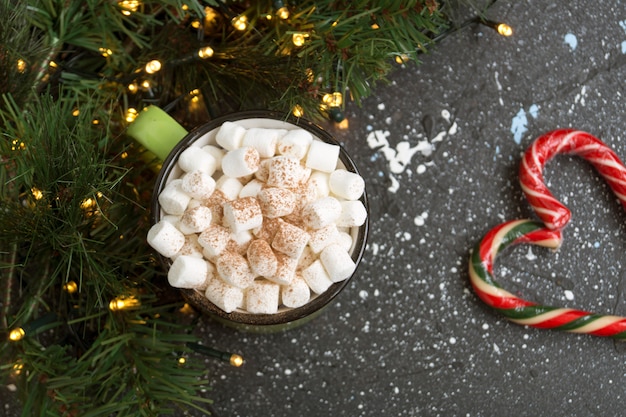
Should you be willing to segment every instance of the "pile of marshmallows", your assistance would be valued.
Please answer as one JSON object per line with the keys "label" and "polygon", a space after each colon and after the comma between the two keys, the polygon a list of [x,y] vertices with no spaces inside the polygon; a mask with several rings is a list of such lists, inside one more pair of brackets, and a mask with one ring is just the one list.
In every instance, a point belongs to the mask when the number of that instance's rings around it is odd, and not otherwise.
{"label": "pile of marshmallows", "polygon": [[246,128],[234,122],[225,122],[215,134],[216,145],[192,146],[181,152],[177,164],[183,172],[181,177],[169,181],[157,198],[165,216],[148,231],[147,242],[162,255],[174,260],[168,272],[168,282],[174,287],[201,290],[211,302],[227,313],[237,310],[257,314],[273,314],[281,308],[298,308],[337,283],[351,276],[357,266],[349,254],[354,242],[349,229],[365,224],[367,212],[360,198],[364,192],[364,179],[357,174],[338,167],[339,146],[321,141],[302,129]]}

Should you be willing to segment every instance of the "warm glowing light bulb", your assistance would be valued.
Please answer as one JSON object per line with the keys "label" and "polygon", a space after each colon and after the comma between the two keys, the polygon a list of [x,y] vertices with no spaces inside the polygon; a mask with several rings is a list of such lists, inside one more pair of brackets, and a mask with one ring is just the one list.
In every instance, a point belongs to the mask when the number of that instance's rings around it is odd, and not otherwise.
{"label": "warm glowing light bulb", "polygon": [[76,117],[80,114],[80,110],[78,109],[74,109],[72,112],[72,116]]}
{"label": "warm glowing light bulb", "polygon": [[243,365],[244,361],[243,357],[237,354],[232,354],[230,357],[230,364],[235,367],[239,367]]}
{"label": "warm glowing light bulb", "polygon": [[133,108],[129,108],[127,111],[125,119],[126,119],[126,121],[130,123],[133,122],[138,115],[138,114],[137,110]]}
{"label": "warm glowing light bulb", "polygon": [[31,192],[33,196],[36,200],[39,200],[43,198],[43,192],[40,190],[34,187],[32,187],[31,190]]}
{"label": "warm glowing light bulb", "polygon": [[184,357],[180,357],[178,360],[178,364],[180,365],[184,365],[186,362],[186,358]]}
{"label": "warm glowing light bulb", "polygon": [[12,374],[15,376],[20,375],[24,367],[24,364],[20,362],[18,362],[14,364],[12,368]]}
{"label": "warm glowing light bulb", "polygon": [[194,20],[193,22],[192,20],[191,27],[195,29],[199,29],[201,26],[201,24],[199,20]]}
{"label": "warm glowing light bulb", "polygon": [[214,55],[214,51],[212,47],[208,46],[207,46],[198,50],[198,56],[203,59],[212,57]]}
{"label": "warm glowing light bulb", "polygon": [[145,71],[149,74],[153,74],[161,70],[162,66],[162,63],[158,60],[152,60],[145,65]]}
{"label": "warm glowing light bulb", "polygon": [[236,30],[242,31],[246,30],[246,29],[248,25],[248,20],[246,16],[244,15],[239,15],[241,16],[237,16],[231,20],[231,22],[233,26]]}
{"label": "warm glowing light bulb", "polygon": [[138,85],[136,83],[132,83],[128,85],[127,88],[131,93],[134,93],[138,91]]}
{"label": "warm glowing light bulb", "polygon": [[191,306],[190,304],[186,303],[178,310],[183,314],[193,314],[195,311]]}
{"label": "warm glowing light bulb", "polygon": [[100,47],[99,50],[101,54],[103,57],[107,57],[113,54],[113,52],[112,50],[108,48]]}
{"label": "warm glowing light bulb", "polygon": [[146,89],[152,88],[151,87],[151,85],[149,81],[148,80],[144,80],[141,84],[142,87]]}
{"label": "warm glowing light bulb", "polygon": [[305,43],[307,35],[303,33],[294,33],[292,36],[292,41],[295,46],[299,47],[303,45]]}
{"label": "warm glowing light bulb", "polygon": [[71,294],[75,293],[78,289],[78,286],[76,282],[74,281],[69,281],[63,285],[63,290],[70,294]]}
{"label": "warm glowing light bulb", "polygon": [[24,338],[25,334],[25,332],[23,328],[19,327],[10,331],[9,336],[9,340],[12,341],[18,341]]}
{"label": "warm glowing light bulb", "polygon": [[312,83],[315,81],[315,75],[312,69],[310,68],[309,67],[306,71],[307,82]]}
{"label": "warm glowing light bulb", "polygon": [[118,4],[122,10],[121,9],[122,14],[128,16],[137,11],[141,3],[137,0],[126,0],[118,2]]}
{"label": "warm glowing light bulb", "polygon": [[337,128],[343,130],[347,130],[349,127],[349,122],[347,118],[346,118],[340,122],[336,124]]}
{"label": "warm glowing light bulb", "polygon": [[26,69],[27,68],[26,61],[25,61],[22,59],[18,59],[17,62],[17,68],[20,73],[23,73]]}
{"label": "warm glowing light bulb", "polygon": [[499,34],[503,36],[508,37],[512,35],[513,34],[513,30],[512,29],[508,24],[504,23],[501,23],[497,25],[496,29]]}
{"label": "warm glowing light bulb", "polygon": [[290,14],[289,10],[285,5],[277,10],[276,14],[280,19],[285,20],[289,18]]}
{"label": "warm glowing light bulb", "polygon": [[14,139],[12,142],[11,150],[15,151],[16,150],[22,150],[26,148],[26,144],[18,139]]}
{"label": "warm glowing light bulb", "polygon": [[141,303],[137,298],[133,297],[125,297],[121,296],[110,301],[109,308],[112,311],[117,311],[131,308],[139,306]]}
{"label": "warm glowing light bulb", "polygon": [[401,64],[402,64],[406,63],[409,59],[408,55],[404,54],[402,54],[395,57],[395,59],[396,63]]}
{"label": "warm glowing light bulb", "polygon": [[292,110],[293,115],[296,117],[302,117],[304,114],[304,109],[299,105],[295,105]]}
{"label": "warm glowing light bulb", "polygon": [[219,17],[219,15],[217,11],[211,7],[207,6],[204,8],[205,20],[208,23],[210,23]]}
{"label": "warm glowing light bulb", "polygon": [[333,92],[332,94],[330,93],[325,94],[322,99],[324,103],[330,107],[339,107],[342,105],[343,101],[343,97],[341,93],[339,92]]}
{"label": "warm glowing light bulb", "polygon": [[58,66],[58,64],[54,61],[50,61],[49,66],[52,68],[57,68]]}
{"label": "warm glowing light bulb", "polygon": [[80,207],[85,210],[91,209],[95,207],[96,205],[96,200],[91,198],[86,198],[81,202]]}

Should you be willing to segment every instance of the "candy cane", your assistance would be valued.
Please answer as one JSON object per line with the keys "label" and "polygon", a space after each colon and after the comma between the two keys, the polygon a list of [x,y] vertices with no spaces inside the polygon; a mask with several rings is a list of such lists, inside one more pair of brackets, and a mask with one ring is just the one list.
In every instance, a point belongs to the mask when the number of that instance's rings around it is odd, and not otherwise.
{"label": "candy cane", "polygon": [[583,333],[620,339],[626,339],[626,318],[608,315],[603,315],[567,308],[544,306],[518,297],[503,289],[495,280],[493,270],[494,263],[497,255],[509,246],[522,243],[529,243],[554,249],[560,246],[562,240],[561,231],[546,228],[540,223],[529,220],[516,220],[500,224],[494,228],[476,245],[470,259],[469,268],[470,281],[478,297],[488,305],[501,313],[510,320],[516,323],[543,329],[553,329],[576,333]]}
{"label": "candy cane", "polygon": [[568,223],[571,217],[571,212],[551,194],[544,182],[543,169],[547,162],[557,154],[571,154],[580,156],[590,162],[605,179],[626,209],[626,169],[618,156],[604,143],[588,133],[569,129],[559,129],[548,133],[538,138],[528,149],[525,154],[520,167],[519,177],[522,189],[528,201],[538,216],[549,229],[561,229]]}

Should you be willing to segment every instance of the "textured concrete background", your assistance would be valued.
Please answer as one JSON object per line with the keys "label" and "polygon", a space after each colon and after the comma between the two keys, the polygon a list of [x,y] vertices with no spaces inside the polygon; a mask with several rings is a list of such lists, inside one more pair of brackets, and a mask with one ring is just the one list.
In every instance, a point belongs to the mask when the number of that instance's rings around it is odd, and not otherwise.
{"label": "textured concrete background", "polygon": [[[349,130],[330,128],[354,157],[366,180],[371,204],[371,232],[368,249],[358,275],[325,314],[301,328],[284,333],[265,335],[240,333],[202,318],[197,330],[206,345],[243,354],[247,363],[239,369],[208,359],[206,365],[213,387],[214,409],[219,416],[619,416],[626,401],[626,345],[609,339],[527,328],[508,322],[485,306],[472,292],[468,279],[467,263],[470,250],[489,229],[505,220],[533,216],[519,188],[517,175],[521,154],[536,137],[554,128],[575,127],[599,136],[626,160],[623,84],[626,73],[626,5],[619,1],[499,1],[489,12],[490,18],[507,21],[516,30],[512,38],[503,38],[485,26],[471,26],[445,39],[420,65],[397,69],[389,86],[382,86],[360,107],[348,107]],[[553,192],[567,203],[574,214],[558,253],[527,246],[517,247],[498,257],[497,271],[500,282],[511,291],[538,302],[626,316],[625,214],[596,172],[577,158],[559,157],[548,165],[546,179]],[[380,138],[388,140],[388,146],[380,148]],[[395,149],[397,159],[386,157]]]}
{"label": "textured concrete background", "polygon": [[[519,188],[517,175],[521,154],[536,137],[555,128],[572,127],[588,131],[611,145],[622,158],[626,158],[623,80],[626,76],[626,5],[620,2],[500,1],[489,11],[489,18],[506,21],[516,30],[512,38],[503,38],[485,26],[471,26],[445,39],[419,66],[410,65],[394,73],[392,85],[379,87],[360,109],[352,105],[347,113],[351,128],[334,132],[355,158],[366,179],[372,207],[370,242],[359,274],[324,315],[304,327],[282,334],[266,335],[244,334],[209,324],[198,329],[210,346],[242,353],[248,362],[241,368],[207,362],[208,372],[212,375],[214,408],[222,416],[621,416],[626,399],[626,344],[608,339],[526,328],[506,321],[483,304],[469,287],[467,264],[470,250],[487,231],[504,220],[533,216]],[[578,158],[559,157],[548,165],[545,178],[554,193],[566,202],[574,213],[561,249],[556,253],[527,246],[516,247],[498,257],[498,276],[504,287],[534,301],[626,316],[624,212],[596,172]],[[399,158],[410,154],[406,148],[418,148],[405,165],[385,157],[385,150],[373,146],[375,135],[383,135]],[[422,151],[425,141],[432,146],[432,155]]]}

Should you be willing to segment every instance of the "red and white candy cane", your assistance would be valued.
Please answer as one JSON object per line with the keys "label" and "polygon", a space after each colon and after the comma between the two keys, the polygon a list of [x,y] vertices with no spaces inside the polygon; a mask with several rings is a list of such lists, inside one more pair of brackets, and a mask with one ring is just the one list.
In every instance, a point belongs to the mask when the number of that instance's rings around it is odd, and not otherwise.
{"label": "red and white candy cane", "polygon": [[500,312],[513,322],[538,328],[551,329],[609,337],[626,340],[626,317],[598,314],[567,308],[545,306],[520,298],[503,289],[494,278],[493,267],[497,254],[509,246],[521,243],[529,243],[555,249],[559,247],[562,239],[561,230],[570,221],[571,212],[551,194],[544,182],[543,171],[545,164],[557,154],[574,154],[582,157],[591,163],[606,180],[626,209],[626,168],[617,155],[601,141],[588,133],[565,129],[550,132],[538,138],[528,149],[523,159],[519,174],[522,188],[531,205],[544,224],[530,220],[519,220],[502,223],[491,230],[475,247],[470,259],[469,269],[470,281],[476,293],[486,304]]}
{"label": "red and white candy cane", "polygon": [[527,150],[524,156],[520,167],[519,178],[522,189],[528,201],[538,216],[549,229],[561,229],[568,223],[571,217],[571,212],[551,194],[544,182],[543,171],[547,162],[557,154],[568,154],[577,155],[583,158],[593,165],[599,173],[603,176],[626,209],[626,168],[618,156],[605,144],[597,138],[586,132],[568,129],[558,129],[543,135],[536,140]]}
{"label": "red and white candy cane", "polygon": [[476,293],[480,299],[510,320],[518,324],[544,329],[550,329],[609,337],[626,340],[626,318],[617,316],[603,315],[567,308],[540,305],[516,296],[502,288],[495,279],[493,269],[496,257],[500,252],[512,245],[524,243],[528,243],[555,249],[560,246],[562,239],[560,230],[552,230],[544,227],[541,223],[530,220],[516,220],[503,223],[490,230],[480,242],[475,247],[470,259],[469,270],[470,281]]}

